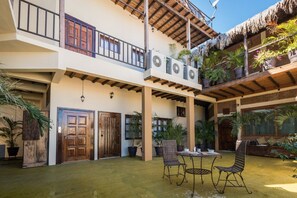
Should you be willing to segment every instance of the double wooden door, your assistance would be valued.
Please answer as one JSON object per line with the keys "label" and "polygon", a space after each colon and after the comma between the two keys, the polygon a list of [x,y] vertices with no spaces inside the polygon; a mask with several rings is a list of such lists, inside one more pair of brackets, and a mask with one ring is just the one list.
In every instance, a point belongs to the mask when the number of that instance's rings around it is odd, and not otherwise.
{"label": "double wooden door", "polygon": [[117,156],[121,156],[121,114],[118,113],[100,112],[99,113],[99,158],[112,157]]}
{"label": "double wooden door", "polygon": [[93,113],[89,112],[70,110],[60,110],[59,113],[59,119],[58,134],[58,142],[61,142],[58,146],[58,158],[60,157],[60,162],[66,162],[80,160],[84,160],[91,159],[93,155],[93,135],[92,131],[93,117]]}

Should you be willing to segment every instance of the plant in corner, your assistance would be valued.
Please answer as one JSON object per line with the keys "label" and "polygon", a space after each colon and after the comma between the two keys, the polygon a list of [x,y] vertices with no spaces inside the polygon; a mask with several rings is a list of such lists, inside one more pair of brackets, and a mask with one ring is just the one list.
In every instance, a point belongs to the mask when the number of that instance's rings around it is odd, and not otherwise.
{"label": "plant in corner", "polygon": [[140,135],[142,132],[141,122],[142,118],[142,114],[138,112],[134,111],[134,112],[130,119],[130,123],[129,130],[128,129],[131,139],[132,139],[131,146],[128,147],[129,156],[131,157],[135,157],[136,155],[137,150],[137,146],[135,144],[135,138],[140,136]]}
{"label": "plant in corner", "polygon": [[7,149],[9,156],[9,157],[14,156],[16,157],[19,149],[16,142],[17,138],[22,134],[22,121],[15,121],[7,117],[2,117],[1,120],[2,125],[3,123],[3,127],[0,128],[0,136],[6,139],[6,143],[7,143],[9,147]]}

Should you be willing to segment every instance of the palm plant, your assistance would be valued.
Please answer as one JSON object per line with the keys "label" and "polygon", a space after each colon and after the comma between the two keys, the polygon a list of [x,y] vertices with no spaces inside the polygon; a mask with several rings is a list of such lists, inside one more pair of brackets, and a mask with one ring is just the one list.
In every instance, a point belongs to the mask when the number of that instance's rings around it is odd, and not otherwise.
{"label": "palm plant", "polygon": [[228,52],[226,54],[228,63],[229,63],[231,67],[236,68],[242,68],[244,65],[244,48],[242,47],[239,48],[234,51]]}
{"label": "palm plant", "polygon": [[22,133],[21,128],[22,130],[22,121],[15,121],[7,117],[2,117],[1,120],[4,126],[2,127],[0,127],[0,136],[6,139],[6,143],[10,146],[8,147],[14,148],[12,147],[17,147],[16,140]]}
{"label": "palm plant", "polygon": [[297,104],[291,104],[293,105],[288,105],[284,106],[281,108],[277,109],[277,116],[275,118],[275,122],[279,125],[277,126],[282,126],[285,121],[291,118],[297,118]]}
{"label": "palm plant", "polygon": [[10,105],[15,106],[23,110],[28,111],[29,114],[32,119],[37,120],[41,135],[43,135],[43,131],[49,127],[49,119],[44,115],[42,113],[36,106],[26,101],[19,95],[13,91],[17,83],[16,81],[13,81],[8,77],[1,71],[0,72],[0,106],[5,105]]}
{"label": "palm plant", "polygon": [[181,124],[177,124],[175,123],[169,122],[164,133],[164,139],[169,140],[176,140],[177,146],[181,146],[182,144],[182,142],[186,134],[186,130]]}
{"label": "palm plant", "polygon": [[205,149],[206,144],[211,144],[214,140],[215,131],[214,126],[214,122],[212,121],[202,121],[200,120],[195,123],[195,141],[196,145],[201,144],[202,150],[206,150]]}

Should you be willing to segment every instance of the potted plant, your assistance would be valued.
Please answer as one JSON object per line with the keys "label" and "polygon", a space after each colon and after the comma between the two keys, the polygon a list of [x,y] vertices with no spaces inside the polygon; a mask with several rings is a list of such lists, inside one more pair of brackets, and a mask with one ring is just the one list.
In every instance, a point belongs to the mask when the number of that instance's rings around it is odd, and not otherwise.
{"label": "potted plant", "polygon": [[164,133],[164,139],[171,140],[176,140],[177,146],[177,151],[181,151],[184,150],[184,146],[182,144],[183,139],[186,134],[186,129],[180,124],[178,124],[170,122],[167,126],[166,131]]}
{"label": "potted plant", "polygon": [[128,131],[132,140],[131,144],[132,145],[128,147],[129,156],[131,157],[135,157],[136,155],[137,150],[137,146],[135,144],[135,138],[140,136],[140,135],[142,132],[142,128],[141,124],[142,118],[142,114],[138,112],[134,111],[134,112],[130,119],[130,124],[129,129]]}
{"label": "potted plant", "polygon": [[289,59],[291,63],[297,61],[297,17],[296,17],[292,19],[280,24],[275,26],[275,27],[270,29],[273,35],[269,37],[264,40],[264,43],[271,43],[276,42],[277,50],[274,51],[280,54],[287,53]]}
{"label": "potted plant", "polygon": [[235,50],[236,51],[228,52],[226,54],[227,58],[227,62],[231,65],[230,66],[234,68],[235,78],[238,79],[243,77],[244,58],[244,51],[243,47],[241,47]]}
{"label": "potted plant", "polygon": [[22,130],[22,121],[15,121],[7,117],[3,117],[2,116],[1,121],[4,126],[0,128],[0,136],[5,138],[7,143],[9,147],[7,149],[9,157],[14,156],[16,157],[18,152],[19,148],[16,143],[16,139],[22,134],[21,128]]}
{"label": "potted plant", "polygon": [[224,68],[220,66],[213,69],[209,70],[208,71],[204,73],[206,74],[205,75],[206,79],[208,79],[214,84],[220,84],[224,82],[230,78],[230,74],[229,74],[228,70],[224,69]]}
{"label": "potted plant", "polygon": [[[194,52],[191,52],[193,51],[186,49],[184,49],[179,52],[178,57],[177,59],[182,61],[185,64],[189,64],[190,66],[190,63],[198,64],[199,63],[201,59],[199,55]],[[193,66],[196,68],[199,66],[197,65]]]}
{"label": "potted plant", "polygon": [[153,138],[156,144],[155,149],[156,155],[158,156],[162,156],[163,154],[162,140],[164,139],[163,134],[163,132],[153,132]]}
{"label": "potted plant", "polygon": [[253,63],[254,68],[261,67],[263,71],[266,70],[268,70],[275,67],[276,65],[276,56],[280,55],[277,52],[267,49],[268,50],[262,49],[261,50],[257,52],[257,54],[254,58],[254,65]]}

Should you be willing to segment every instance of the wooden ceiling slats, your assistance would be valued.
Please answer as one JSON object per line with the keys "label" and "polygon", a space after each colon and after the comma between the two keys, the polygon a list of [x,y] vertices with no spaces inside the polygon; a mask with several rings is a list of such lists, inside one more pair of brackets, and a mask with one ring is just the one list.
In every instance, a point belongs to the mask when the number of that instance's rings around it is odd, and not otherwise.
{"label": "wooden ceiling slats", "polygon": [[297,83],[297,82],[294,77],[290,71],[289,71],[287,72],[286,72],[292,82],[292,83],[296,85]]}
{"label": "wooden ceiling slats", "polygon": [[96,77],[97,78],[93,78],[95,79],[91,81],[94,83],[95,83],[101,78]]}
{"label": "wooden ceiling slats", "polygon": [[255,80],[252,82],[263,90],[265,91],[267,89],[261,85]]}
{"label": "wooden ceiling slats", "polygon": [[232,87],[230,87],[228,88],[236,92],[237,92],[242,95],[244,95],[244,92],[240,90],[237,90],[239,89]]}
{"label": "wooden ceiling slats", "polygon": [[243,87],[243,88],[248,90],[252,92],[253,93],[256,91],[251,88],[245,85],[241,84],[238,85],[242,87]]}
{"label": "wooden ceiling slats", "polygon": [[275,79],[270,76],[268,78],[276,87],[280,88],[279,82],[278,84]]}
{"label": "wooden ceiling slats", "polygon": [[[185,32],[187,20],[190,19],[192,28],[194,32],[193,36],[202,35],[204,38],[191,43],[196,46],[200,41],[204,41],[209,39],[218,35],[214,30],[207,25],[199,18],[192,13],[190,9],[181,2],[174,0],[153,0],[149,2],[149,24],[158,30],[175,40],[178,39],[180,44],[186,46],[186,41]],[[129,12],[137,17],[143,21],[144,16],[143,12],[144,8],[144,0],[112,0],[116,5],[121,6],[125,10]],[[184,34],[183,38],[179,37]],[[185,23],[180,23],[182,21]]]}

